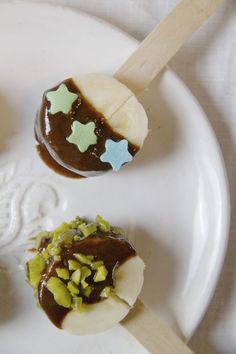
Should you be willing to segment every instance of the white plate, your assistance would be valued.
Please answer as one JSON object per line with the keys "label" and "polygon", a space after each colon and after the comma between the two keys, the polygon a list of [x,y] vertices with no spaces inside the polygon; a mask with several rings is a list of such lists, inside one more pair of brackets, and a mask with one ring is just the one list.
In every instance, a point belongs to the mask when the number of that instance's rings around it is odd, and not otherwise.
{"label": "white plate", "polygon": [[1,291],[0,296],[0,332],[1,354],[81,353],[145,353],[144,349],[120,326],[100,335],[87,337],[73,337],[56,329],[36,306],[32,291],[24,281],[24,272],[17,266],[24,261],[24,251],[31,235],[40,228],[52,228],[62,219],[68,220],[77,214],[93,217],[98,211],[114,224],[120,224],[128,230],[128,234],[146,263],[146,275],[142,298],[150,307],[164,318],[179,333],[188,338],[192,334],[204,313],[215,286],[225,253],[229,222],[229,207],[227,183],[224,166],[218,144],[205,116],[195,99],[173,72],[166,70],[141,98],[149,114],[151,131],[143,149],[133,163],[122,169],[120,173],[110,173],[99,177],[81,180],[66,179],[49,170],[38,157],[34,147],[33,127],[35,113],[40,103],[42,92],[59,81],[79,72],[113,72],[138,44],[135,40],[110,25],[82,13],[63,8],[46,5],[1,2],[0,9],[0,150],[0,232]]}

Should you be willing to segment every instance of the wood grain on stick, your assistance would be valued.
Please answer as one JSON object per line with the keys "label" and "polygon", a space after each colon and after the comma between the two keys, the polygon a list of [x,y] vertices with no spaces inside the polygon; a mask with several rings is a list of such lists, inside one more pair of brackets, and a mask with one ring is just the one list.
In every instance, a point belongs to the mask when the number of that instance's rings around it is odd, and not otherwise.
{"label": "wood grain on stick", "polygon": [[189,348],[170,328],[165,325],[155,316],[153,312],[148,309],[140,300],[137,300],[136,304],[127,317],[122,321],[122,325],[148,350],[152,354],[194,354]]}
{"label": "wood grain on stick", "polygon": [[138,48],[128,59],[114,75],[117,79],[126,85],[137,95],[146,88],[149,84],[166,65],[169,61],[177,52],[180,48],[189,38],[213,13],[224,0],[182,0],[166,18],[147,36]]}

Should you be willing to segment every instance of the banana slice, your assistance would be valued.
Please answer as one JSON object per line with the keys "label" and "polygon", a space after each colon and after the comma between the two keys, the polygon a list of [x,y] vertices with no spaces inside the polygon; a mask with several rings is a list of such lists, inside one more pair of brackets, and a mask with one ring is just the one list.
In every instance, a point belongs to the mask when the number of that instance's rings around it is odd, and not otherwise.
{"label": "banana slice", "polygon": [[72,78],[73,81],[83,95],[97,111],[103,114],[105,118],[109,120],[114,113],[122,107],[122,106],[133,94],[126,86],[118,81],[114,77],[101,74],[91,73],[89,74],[79,75]]}
{"label": "banana slice", "polygon": [[125,137],[129,141],[133,144],[141,148],[147,135],[148,129],[147,118],[146,113],[143,107],[133,95],[108,119],[108,122],[115,132]]}
{"label": "banana slice", "polygon": [[148,133],[148,120],[145,110],[130,90],[116,79],[111,76],[99,74],[83,74],[64,81],[55,87],[46,91],[43,97],[42,104],[37,116],[35,126],[35,132],[41,154],[45,162],[57,172],[69,171],[85,177],[97,175],[111,169],[117,171],[125,164],[131,161],[142,146]]}
{"label": "banana slice", "polygon": [[133,306],[137,299],[137,298],[141,291],[143,285],[145,264],[139,256],[135,256],[128,260],[124,263],[119,266],[115,272],[114,276],[115,286],[115,290],[116,294],[119,298],[123,300],[131,306]]}
{"label": "banana slice", "polygon": [[115,295],[111,295],[106,299],[98,303],[89,305],[84,305],[84,311],[80,313],[79,312],[71,311],[66,315],[61,325],[63,329],[73,334],[79,335],[88,334],[93,334],[107,330],[119,323],[122,319],[126,317],[128,313],[136,301],[141,291],[143,285],[144,277],[143,275],[145,266],[143,261],[138,255],[128,260],[116,269],[114,273],[115,286],[114,291]]}
{"label": "banana slice", "polygon": [[36,247],[38,251],[34,258],[27,261],[27,280],[37,294],[39,303],[49,318],[56,326],[76,335],[93,334],[104,331],[116,325],[126,316],[134,304],[141,290],[144,278],[143,276],[145,265],[134,249],[123,235],[120,228],[113,227],[104,219],[98,215],[95,223],[90,223],[78,217],[69,223],[64,223],[52,232],[41,232],[36,238]]}
{"label": "banana slice", "polygon": [[142,147],[148,131],[148,121],[146,113],[143,107],[129,89],[123,84],[114,78],[110,76],[99,74],[88,74],[82,75],[73,78],[74,82],[83,95],[93,106],[97,111],[102,113],[113,130],[115,132],[119,134],[138,147]]}
{"label": "banana slice", "polygon": [[91,334],[95,334],[106,330],[114,326],[118,323],[129,313],[130,307],[124,302],[114,295],[111,295],[110,297],[98,303],[89,305],[84,305],[84,309],[81,313],[73,311],[70,311],[65,317],[61,325],[63,329],[72,334],[78,335]]}

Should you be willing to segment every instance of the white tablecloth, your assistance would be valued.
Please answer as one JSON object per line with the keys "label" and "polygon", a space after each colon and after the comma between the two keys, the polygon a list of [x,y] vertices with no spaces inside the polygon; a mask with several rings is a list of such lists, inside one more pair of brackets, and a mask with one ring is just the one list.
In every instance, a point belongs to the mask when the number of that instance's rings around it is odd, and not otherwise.
{"label": "white tablecloth", "polygon": [[[232,219],[230,239],[225,265],[214,297],[205,317],[189,344],[196,354],[236,354],[236,245],[236,217],[235,213],[236,203],[236,68],[236,0],[225,0],[225,3],[215,16],[208,22],[176,56],[171,62],[170,65],[188,85],[203,107],[216,133],[224,155],[231,187],[232,209]],[[51,2],[71,5],[91,13],[112,23],[123,29],[139,39],[143,38],[168,12],[178,1],[173,0],[51,0]]]}

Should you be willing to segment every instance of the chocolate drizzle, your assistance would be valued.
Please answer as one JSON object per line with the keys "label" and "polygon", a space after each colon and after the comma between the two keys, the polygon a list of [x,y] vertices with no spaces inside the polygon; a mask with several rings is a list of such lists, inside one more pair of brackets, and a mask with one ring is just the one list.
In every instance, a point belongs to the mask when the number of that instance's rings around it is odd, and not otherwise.
{"label": "chocolate drizzle", "polygon": [[74,242],[71,246],[65,245],[62,249],[60,262],[54,262],[52,258],[43,275],[42,276],[38,291],[39,302],[46,314],[55,325],[60,328],[63,320],[65,316],[70,310],[58,305],[55,301],[52,294],[48,290],[46,287],[46,283],[51,276],[57,276],[56,271],[56,267],[68,267],[68,259],[76,259],[73,255],[75,253],[81,253],[87,255],[94,255],[94,261],[102,260],[108,272],[108,274],[105,281],[94,283],[93,281],[94,273],[85,280],[88,284],[92,285],[94,289],[89,297],[81,295],[83,299],[83,303],[89,304],[93,304],[100,301],[105,301],[100,296],[102,289],[106,286],[115,287],[113,275],[116,267],[117,267],[132,257],[136,255],[135,251],[129,243],[124,238],[120,238],[114,235],[116,234],[105,235],[102,233],[96,233],[96,235],[90,236],[83,240]]}
{"label": "chocolate drizzle", "polygon": [[[41,107],[36,119],[35,130],[36,138],[39,144],[38,150],[42,159],[46,162],[49,167],[53,168],[56,172],[72,177],[89,176],[89,172],[104,171],[111,169],[110,163],[101,162],[100,157],[105,152],[105,140],[110,139],[117,141],[124,139],[121,135],[114,132],[107,122],[104,116],[100,113],[84,98],[72,79],[68,79],[63,82],[67,87],[69,91],[78,94],[78,99],[72,105],[71,111],[67,114],[60,112],[53,114],[49,114],[50,104],[46,97],[47,92],[44,94]],[[69,143],[66,139],[71,133],[71,126],[74,121],[78,121],[84,124],[93,121],[96,126],[95,132],[98,138],[96,145],[91,145],[86,152],[81,153],[76,145]],[[137,153],[138,147],[129,142],[128,147],[129,152],[133,156]],[[60,84],[48,91],[57,90]],[[69,175],[65,172],[69,170]]]}

